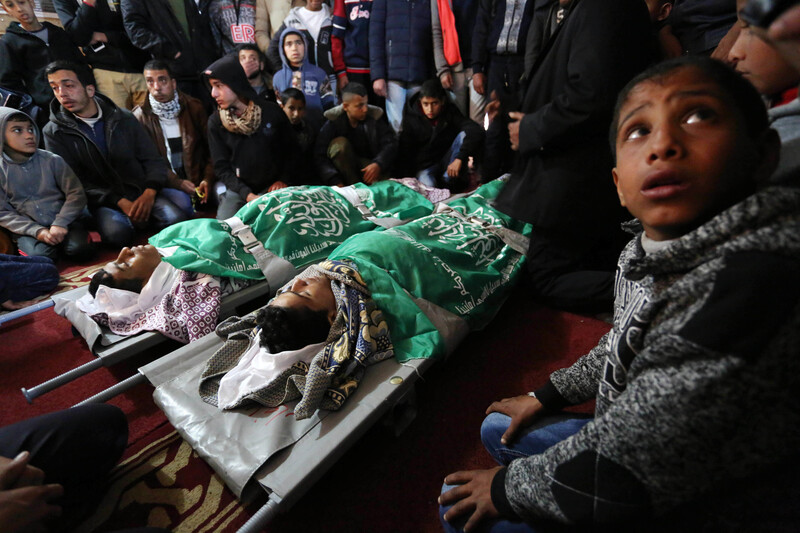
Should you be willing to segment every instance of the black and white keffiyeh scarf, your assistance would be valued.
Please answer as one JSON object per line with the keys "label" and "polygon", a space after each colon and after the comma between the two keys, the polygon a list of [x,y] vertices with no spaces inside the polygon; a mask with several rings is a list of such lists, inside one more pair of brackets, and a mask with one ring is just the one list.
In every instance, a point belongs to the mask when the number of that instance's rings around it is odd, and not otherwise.
{"label": "black and white keffiyeh scarf", "polygon": [[164,103],[159,102],[153,98],[152,94],[148,95],[150,105],[153,111],[159,118],[168,120],[177,118],[181,110],[179,100],[178,91],[176,90],[171,101]]}

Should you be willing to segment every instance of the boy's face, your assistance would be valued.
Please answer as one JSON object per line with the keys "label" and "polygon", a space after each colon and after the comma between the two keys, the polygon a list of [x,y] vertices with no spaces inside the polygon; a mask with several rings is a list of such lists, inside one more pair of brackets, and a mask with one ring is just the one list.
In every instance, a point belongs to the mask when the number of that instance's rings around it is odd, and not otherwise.
{"label": "boy's face", "polygon": [[645,0],[650,17],[651,22],[654,23],[666,20],[670,15],[673,5],[673,1],[655,0]]}
{"label": "boy's face", "polygon": [[349,119],[357,122],[361,122],[365,120],[367,116],[368,107],[367,102],[368,101],[367,97],[353,94],[348,94],[348,99],[343,101],[343,108]]}
{"label": "boy's face", "polygon": [[79,80],[75,72],[68,70],[60,70],[48,75],[48,81],[59,103],[66,109],[72,113],[79,116],[84,116],[90,107],[92,99],[95,93],[95,89],[93,85],[83,86]]}
{"label": "boy's face", "polygon": [[4,151],[15,161],[20,161],[25,159],[34,153],[37,148],[35,129],[31,121],[27,120],[9,120],[5,126],[4,139]]}
{"label": "boy's face", "polygon": [[150,244],[146,245],[134,246],[133,248],[123,247],[116,260],[108,263],[104,266],[104,270],[110,274],[116,281],[127,280],[142,280],[142,287],[147,283],[155,269],[158,267],[161,261],[160,255],[157,250]]}
{"label": "boy's face", "polygon": [[659,80],[644,81],[634,88],[621,108],[616,139],[617,166],[612,171],[620,201],[643,225],[647,236],[655,240],[675,239],[697,227],[752,192],[755,182],[756,169],[762,161],[755,142],[747,137],[741,116],[717,84],[706,79],[696,68],[682,68]]}
{"label": "boy's face", "polygon": [[305,45],[301,36],[294,33],[290,33],[285,37],[283,45],[285,56],[292,66],[298,67],[302,65],[303,60],[305,53]]}
{"label": "boy's face", "polygon": [[437,118],[441,112],[443,108],[444,103],[441,99],[433,97],[426,97],[428,96],[420,98],[420,103],[423,113],[429,120],[433,120]]}
{"label": "boy's face", "polygon": [[216,102],[220,109],[227,109],[235,105],[239,100],[237,95],[228,85],[217,79],[211,78],[209,82],[211,86],[211,96]]}
{"label": "boy's face", "polygon": [[173,100],[177,86],[176,82],[169,74],[167,70],[145,70],[144,73],[145,80],[150,94],[157,102],[166,103]]}
{"label": "boy's face", "polygon": [[260,61],[258,52],[251,50],[241,50],[238,55],[239,61],[246,75],[249,79],[264,68]]}
{"label": "boy's face", "polygon": [[305,114],[306,109],[305,102],[294,98],[290,98],[281,105],[291,124],[295,125],[301,122]]}
{"label": "boy's face", "polygon": [[36,16],[34,10],[34,5],[32,0],[0,0],[0,3],[8,14],[16,19],[24,29],[30,31],[39,29],[41,25]]}
{"label": "boy's face", "polygon": [[[737,23],[740,27],[740,32],[728,55],[728,59],[740,74],[753,84],[760,93],[766,96],[773,96],[797,85],[800,80],[800,73],[787,62],[775,47],[765,41],[755,34],[747,23],[739,17]],[[743,0],[737,0],[737,7],[740,11],[747,2]]]}

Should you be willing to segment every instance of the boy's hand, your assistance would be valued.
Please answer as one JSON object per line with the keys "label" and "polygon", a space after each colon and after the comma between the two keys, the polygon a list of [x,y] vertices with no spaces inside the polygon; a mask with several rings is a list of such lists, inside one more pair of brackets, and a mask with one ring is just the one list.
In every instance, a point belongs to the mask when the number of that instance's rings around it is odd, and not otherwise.
{"label": "boy's hand", "polygon": [[349,79],[346,73],[343,73],[338,76],[338,83],[337,83],[339,91],[345,87],[349,84]]}
{"label": "boy's hand", "polygon": [[273,192],[273,191],[288,187],[288,185],[284,182],[279,180],[275,182],[268,188],[267,192]]}
{"label": "boy's hand", "polygon": [[456,158],[448,165],[447,169],[447,173],[450,178],[454,178],[458,177],[462,167],[463,163],[462,159]]}
{"label": "boy's hand", "polygon": [[475,73],[472,78],[473,86],[475,91],[480,95],[484,95],[486,90],[485,85],[486,81],[485,74],[481,73]]}
{"label": "boy's hand", "polygon": [[512,150],[517,151],[519,150],[519,139],[520,121],[524,118],[525,114],[520,112],[510,112],[509,115],[510,121],[508,125],[509,134],[511,146]]}
{"label": "boy's hand", "polygon": [[57,244],[53,238],[50,234],[49,228],[43,228],[38,231],[36,235],[36,239],[46,244],[53,246]]}
{"label": "boy's hand", "polygon": [[459,485],[440,496],[437,502],[441,505],[454,505],[444,514],[444,519],[450,522],[465,514],[469,513],[469,517],[464,527],[465,532],[471,531],[484,519],[497,518],[499,514],[491,499],[491,487],[493,478],[502,467],[497,467],[486,470],[460,471],[446,476],[444,482],[449,485]]}
{"label": "boy's hand", "polygon": [[385,98],[387,97],[387,85],[385,79],[378,79],[373,82],[373,92],[378,96]]}
{"label": "boy's hand", "polygon": [[197,187],[193,192],[195,193],[200,200],[200,203],[205,204],[208,200],[209,189],[209,185],[207,181],[203,180]]}
{"label": "boy's hand", "polygon": [[510,417],[511,421],[508,428],[501,437],[501,443],[506,445],[512,440],[519,429],[529,426],[541,413],[545,408],[538,399],[534,397],[525,395],[503,399],[498,402],[493,402],[487,409],[485,414],[487,415],[493,412],[501,413]]}
{"label": "boy's hand", "polygon": [[154,189],[148,188],[133,202],[131,204],[130,211],[125,214],[135,222],[145,222],[149,220],[152,208],[157,193]]}
{"label": "boy's hand", "polygon": [[381,168],[378,164],[373,162],[360,170],[363,174],[362,179],[366,184],[370,185],[377,181],[380,175]]}
{"label": "boy's hand", "polygon": [[52,225],[49,229],[49,233],[55,242],[55,244],[60,244],[64,239],[68,233],[68,229],[60,226]]}
{"label": "boy's hand", "polygon": [[195,186],[190,180],[182,179],[180,182],[180,190],[191,196],[195,194]]}
{"label": "boy's hand", "polygon": [[246,198],[246,201],[249,202],[258,198],[261,196],[254,193],[249,193]]}

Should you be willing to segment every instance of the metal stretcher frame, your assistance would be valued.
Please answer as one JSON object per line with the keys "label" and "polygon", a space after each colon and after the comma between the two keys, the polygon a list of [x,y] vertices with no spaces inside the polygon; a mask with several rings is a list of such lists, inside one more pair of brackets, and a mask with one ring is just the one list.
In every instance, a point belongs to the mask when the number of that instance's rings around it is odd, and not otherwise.
{"label": "metal stretcher frame", "polygon": [[[268,495],[268,501],[239,529],[239,533],[258,533],[279,513],[285,512],[321,478],[351,446],[385,415],[398,407],[395,431],[399,434],[415,417],[415,386],[422,376],[438,359],[413,359],[403,365],[391,359],[370,366],[358,388],[340,410],[330,413],[293,444],[273,455],[254,475],[253,479]],[[223,344],[224,340],[212,333],[141,368],[136,375],[76,405],[105,402],[135,386],[150,381],[154,388],[207,359]],[[150,380],[145,374],[153,375],[154,368],[162,372]]]}
{"label": "metal stretcher frame", "polygon": [[[107,328],[103,328],[103,335],[110,337],[113,341],[105,345],[101,342],[95,342],[89,348],[97,358],[31,388],[22,387],[21,390],[28,403],[32,403],[34,399],[95,370],[102,367],[108,367],[141,353],[168,340],[165,336],[158,332],[148,331],[125,337],[117,336],[112,333]],[[219,320],[221,320],[236,313],[237,308],[271,292],[270,283],[262,281],[222,298]],[[56,296],[63,300],[76,300],[88,292],[88,287],[81,287]]]}

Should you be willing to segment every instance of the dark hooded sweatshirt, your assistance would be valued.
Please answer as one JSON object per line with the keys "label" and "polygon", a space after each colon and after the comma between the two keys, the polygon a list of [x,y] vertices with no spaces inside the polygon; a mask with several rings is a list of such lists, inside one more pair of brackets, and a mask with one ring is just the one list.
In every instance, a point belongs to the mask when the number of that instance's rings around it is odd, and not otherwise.
{"label": "dark hooded sweatshirt", "polygon": [[209,144],[216,176],[225,184],[226,188],[246,198],[249,193],[262,194],[277,180],[292,185],[293,180],[286,162],[297,149],[294,141],[295,137],[287,117],[277,104],[269,102],[258,96],[250,85],[236,56],[225,56],[208,67],[204,74],[204,80],[217,79],[229,86],[241,100],[254,101],[261,109],[261,122],[257,131],[248,136],[228,131],[222,125],[219,108],[209,117],[208,128]]}

